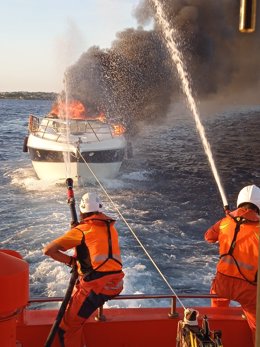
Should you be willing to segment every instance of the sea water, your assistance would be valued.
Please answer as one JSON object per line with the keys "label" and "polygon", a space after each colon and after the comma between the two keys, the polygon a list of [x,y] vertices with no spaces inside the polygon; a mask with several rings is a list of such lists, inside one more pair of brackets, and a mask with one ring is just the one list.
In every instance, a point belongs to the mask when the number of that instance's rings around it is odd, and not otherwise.
{"label": "sea water", "polygon": [[[177,293],[208,293],[218,257],[218,245],[209,245],[204,240],[204,234],[208,227],[224,215],[221,197],[210,168],[189,110],[184,107],[174,107],[167,117],[163,117],[158,124],[141,124],[138,132],[132,140],[134,156],[124,162],[117,178],[103,182],[105,188],[111,198],[167,280]],[[33,170],[28,153],[23,152],[23,141],[27,133],[28,114],[43,115],[49,112],[52,102],[40,100],[0,100],[1,137],[0,168],[1,217],[0,234],[1,248],[13,249],[19,252],[30,265],[30,296],[61,296],[65,293],[70,276],[69,268],[41,254],[43,246],[69,229],[70,217],[66,187],[55,182],[38,180]],[[260,105],[228,106],[221,112],[207,112],[203,117],[203,122],[230,206],[234,209],[237,194],[242,187],[253,183],[260,186],[260,158],[259,153]],[[99,187],[75,187],[76,205],[87,190],[97,190],[103,200],[105,213],[117,218],[117,228],[119,232],[125,275],[125,284],[123,294],[171,294],[171,292],[126,225],[119,217],[113,206]],[[143,302],[131,301],[119,305],[136,306],[143,305]]]}

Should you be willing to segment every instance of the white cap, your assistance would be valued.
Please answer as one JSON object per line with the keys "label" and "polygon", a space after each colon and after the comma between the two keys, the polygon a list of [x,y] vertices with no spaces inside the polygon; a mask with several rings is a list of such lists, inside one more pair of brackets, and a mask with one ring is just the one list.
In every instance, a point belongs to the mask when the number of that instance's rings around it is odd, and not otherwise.
{"label": "white cap", "polygon": [[258,207],[259,211],[260,209],[260,188],[259,188],[255,185],[250,185],[245,187],[239,192],[237,200],[237,207],[244,203],[251,203]]}
{"label": "white cap", "polygon": [[101,211],[102,205],[100,200],[97,194],[93,192],[89,193],[87,193],[83,195],[79,206],[81,214],[82,213],[87,213],[92,212]]}

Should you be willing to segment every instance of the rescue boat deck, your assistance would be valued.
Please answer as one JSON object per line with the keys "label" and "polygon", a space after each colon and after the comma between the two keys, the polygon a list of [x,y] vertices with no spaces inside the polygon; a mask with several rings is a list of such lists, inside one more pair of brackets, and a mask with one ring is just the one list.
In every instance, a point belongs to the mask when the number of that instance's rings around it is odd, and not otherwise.
{"label": "rescue boat deck", "polygon": [[[169,298],[171,305],[161,308],[112,308],[102,309],[92,315],[85,324],[86,347],[161,347],[176,346],[177,327],[179,321],[183,319],[183,308],[176,308],[176,297],[169,295],[121,295],[114,299],[118,300],[135,299],[152,299]],[[224,347],[254,347],[251,338],[251,333],[246,320],[242,318],[242,311],[240,307],[220,308],[216,308],[199,306],[193,308],[199,310],[199,326],[201,323],[201,319],[205,314],[208,318],[210,331],[217,330],[222,330],[222,342]],[[57,310],[36,310],[26,309],[20,317],[17,326],[17,339],[21,344],[22,347],[43,347],[57,314]],[[42,298],[40,299],[31,299],[29,303],[61,301],[63,298]],[[182,299],[191,299],[210,298],[210,295],[183,295],[178,297]],[[56,336],[52,347],[59,347],[60,345]],[[96,319],[98,314],[100,319]]]}

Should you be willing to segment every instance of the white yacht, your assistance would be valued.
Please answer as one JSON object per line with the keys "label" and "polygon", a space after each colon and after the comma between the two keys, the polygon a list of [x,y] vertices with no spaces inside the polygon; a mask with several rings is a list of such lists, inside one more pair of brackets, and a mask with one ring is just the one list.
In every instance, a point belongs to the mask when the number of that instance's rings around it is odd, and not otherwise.
{"label": "white yacht", "polygon": [[99,116],[80,119],[62,119],[51,113],[40,120],[37,116],[30,116],[28,125],[29,133],[25,139],[23,152],[29,152],[33,167],[39,179],[46,180],[65,181],[67,177],[71,177],[76,183],[81,184],[88,182],[92,182],[98,179],[114,178],[118,173],[125,155],[127,143],[124,134],[124,127],[119,124],[110,124],[103,115],[103,117]]}

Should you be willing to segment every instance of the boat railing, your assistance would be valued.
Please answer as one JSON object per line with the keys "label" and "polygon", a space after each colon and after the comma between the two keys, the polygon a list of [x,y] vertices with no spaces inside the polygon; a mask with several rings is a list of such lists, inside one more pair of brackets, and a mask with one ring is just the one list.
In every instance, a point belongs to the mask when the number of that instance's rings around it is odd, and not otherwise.
{"label": "boat railing", "polygon": [[[189,299],[210,299],[217,298],[217,295],[213,294],[203,294],[197,293],[199,294],[182,294],[177,296],[172,294],[147,294],[125,295],[119,295],[113,298],[112,300],[151,300],[169,299],[170,301],[168,316],[170,318],[174,318],[178,317],[177,306],[177,300],[181,299],[181,301]],[[48,303],[59,302],[63,301],[63,297],[31,297],[29,301],[29,305],[40,303]],[[106,319],[104,315],[104,309],[102,305],[97,311],[97,316],[94,318],[101,321]]]}
{"label": "boat railing", "polygon": [[40,123],[38,117],[30,116],[29,119],[29,123],[28,127],[30,132],[39,137],[49,139],[53,141],[67,141],[67,135],[77,136],[81,138],[81,142],[85,137],[87,142],[99,142],[105,139],[110,139],[116,136],[116,128],[113,132],[113,126],[106,122],[102,122],[98,120],[71,120],[67,121],[63,119],[56,118],[47,116],[43,118]]}
{"label": "boat railing", "polygon": [[29,132],[34,133],[38,131],[39,127],[39,118],[35,116],[31,115],[30,114],[28,124],[28,128]]}

